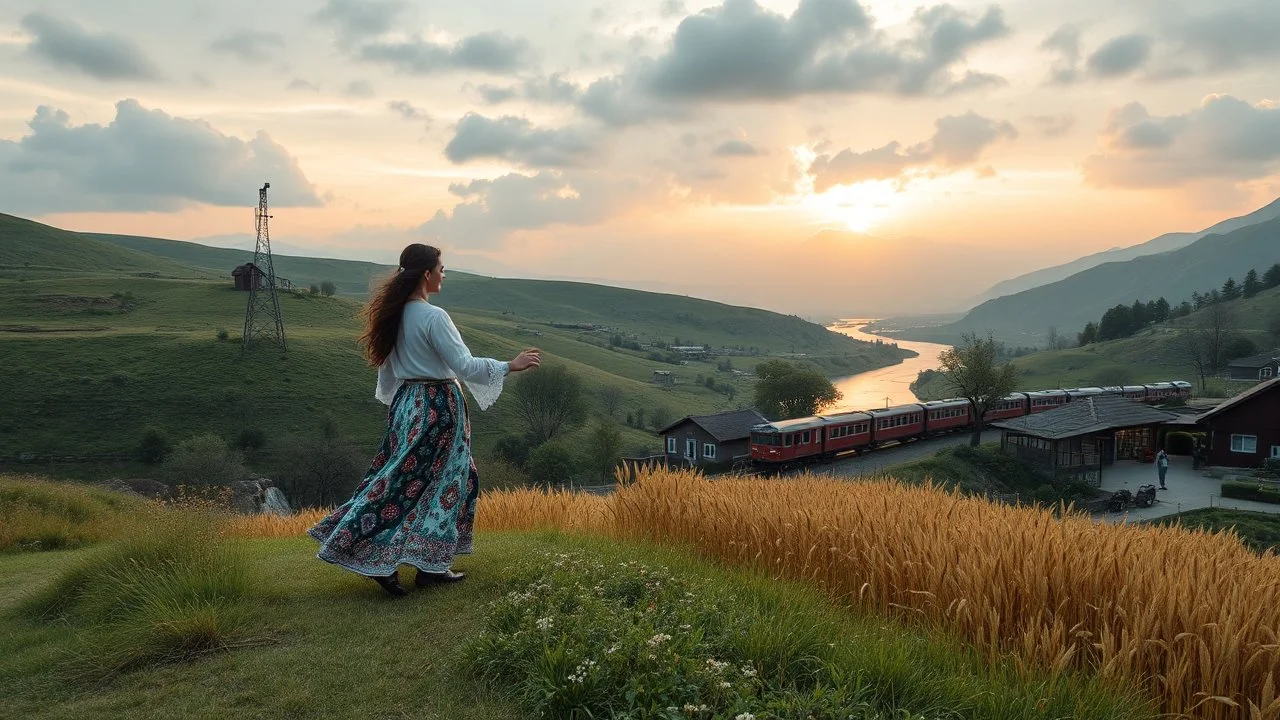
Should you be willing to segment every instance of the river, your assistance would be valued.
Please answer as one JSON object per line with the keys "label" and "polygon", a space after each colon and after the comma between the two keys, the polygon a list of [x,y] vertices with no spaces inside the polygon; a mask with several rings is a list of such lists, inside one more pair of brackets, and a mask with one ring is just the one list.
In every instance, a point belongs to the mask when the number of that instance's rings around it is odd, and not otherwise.
{"label": "river", "polygon": [[841,333],[858,340],[869,341],[881,340],[886,343],[897,343],[899,347],[917,352],[919,356],[906,359],[898,364],[849,376],[832,379],[833,383],[843,396],[837,404],[824,412],[836,412],[848,410],[864,410],[914,402],[918,400],[909,387],[921,370],[936,369],[938,355],[951,346],[933,343],[905,341],[863,332],[866,325],[874,320],[840,320],[828,329]]}

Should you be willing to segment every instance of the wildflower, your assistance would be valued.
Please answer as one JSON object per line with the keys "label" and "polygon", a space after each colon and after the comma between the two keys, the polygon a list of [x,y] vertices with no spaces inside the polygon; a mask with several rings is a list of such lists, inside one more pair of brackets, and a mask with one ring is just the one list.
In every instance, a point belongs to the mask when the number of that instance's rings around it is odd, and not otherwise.
{"label": "wildflower", "polygon": [[750,713],[745,712],[735,716],[734,720],[755,720],[755,716]]}
{"label": "wildflower", "polygon": [[540,618],[536,621],[537,628],[541,630],[546,630],[552,627],[553,623],[553,619],[550,617],[544,617]]}
{"label": "wildflower", "polygon": [[673,639],[670,635],[663,633],[657,633],[646,642],[651,647],[659,647],[663,642]]}
{"label": "wildflower", "polygon": [[752,678],[756,677],[756,670],[749,666],[743,666],[741,670],[743,675],[748,678]]}

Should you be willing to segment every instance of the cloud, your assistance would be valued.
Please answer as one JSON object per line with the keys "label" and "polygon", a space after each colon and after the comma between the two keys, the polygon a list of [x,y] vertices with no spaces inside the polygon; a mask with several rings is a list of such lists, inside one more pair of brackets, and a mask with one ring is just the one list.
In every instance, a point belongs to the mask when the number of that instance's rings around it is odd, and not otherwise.
{"label": "cloud", "polygon": [[486,84],[479,86],[478,90],[484,102],[491,105],[504,103],[519,96],[519,91],[513,87],[503,87]]}
{"label": "cloud", "polygon": [[407,6],[402,0],[326,0],[325,5],[311,16],[316,22],[331,24],[336,28],[339,46],[349,47],[353,44],[367,38],[379,36],[393,29],[396,21]]}
{"label": "cloud", "polygon": [[383,63],[407,74],[423,75],[450,70],[473,70],[499,74],[512,72],[519,69],[529,60],[530,50],[527,41],[497,32],[486,32],[466,37],[451,45],[433,42],[419,37],[401,41],[382,40],[365,44],[359,49],[358,56],[365,61]]}
{"label": "cloud", "polygon": [[1101,78],[1112,78],[1126,75],[1142,67],[1150,56],[1152,41],[1149,36],[1138,34],[1118,36],[1106,42],[1088,57],[1086,64],[1092,74]]}
{"label": "cloud", "polygon": [[711,151],[712,156],[756,156],[761,154],[754,145],[746,141],[737,139],[731,139],[723,142]]}
{"label": "cloud", "polygon": [[369,98],[374,97],[376,93],[371,83],[367,80],[356,80],[349,83],[342,92],[344,96],[356,98]]}
{"label": "cloud", "polygon": [[318,93],[320,89],[319,86],[306,80],[299,78],[294,78],[286,87],[286,91],[299,92],[307,92]]}
{"label": "cloud", "polygon": [[586,226],[598,224],[611,217],[637,188],[632,184],[613,181],[597,174],[568,175],[553,171],[545,171],[532,175],[513,173],[491,180],[474,180],[468,183],[450,185],[450,191],[463,200],[450,211],[438,210],[434,217],[419,228],[419,232],[431,240],[472,249],[490,249],[500,246],[511,233],[522,230],[542,229],[559,225]]}
{"label": "cloud", "polygon": [[1104,150],[1086,159],[1084,169],[1086,180],[1094,185],[1140,188],[1177,187],[1204,180],[1239,182],[1264,177],[1280,171],[1280,109],[1273,103],[1250,104],[1229,95],[1211,95],[1199,107],[1182,115],[1154,116],[1141,104],[1133,103],[1113,109],[1101,138]]}
{"label": "cloud", "polygon": [[1207,70],[1214,72],[1237,69],[1256,61],[1274,61],[1280,57],[1280,4],[1272,0],[1253,0],[1230,8],[1217,9],[1207,14],[1190,19],[1174,26],[1171,34],[1174,42],[1180,46],[1179,56],[1194,55],[1201,60]]}
{"label": "cloud", "polygon": [[1019,135],[1011,123],[985,118],[971,111],[963,115],[942,117],[935,122],[936,131],[929,140],[905,148],[896,140],[881,147],[861,152],[855,152],[847,148],[833,155],[827,154],[820,155],[810,164],[809,173],[814,177],[814,191],[821,193],[836,185],[853,184],[868,180],[892,179],[900,176],[910,168],[925,165],[933,165],[951,169],[960,168],[977,160],[985,148],[1001,140],[1013,140]]}
{"label": "cloud", "polygon": [[159,110],[148,110],[132,99],[117,102],[115,119],[108,125],[71,125],[68,113],[45,106],[39,107],[29,124],[30,132],[18,141],[0,141],[0,186],[7,189],[0,202],[19,214],[90,211],[174,211],[199,203],[222,206],[246,206],[254,204],[254,192],[265,180],[272,183],[272,203],[283,206],[318,206],[322,202],[293,157],[262,131],[248,141],[223,134],[203,121],[173,117]]}
{"label": "cloud", "polygon": [[1048,52],[1055,53],[1059,56],[1051,66],[1049,83],[1059,85],[1071,84],[1077,80],[1079,72],[1078,68],[1080,57],[1080,29],[1072,25],[1064,25],[1056,30],[1042,41],[1040,49]]}
{"label": "cloud", "polygon": [[139,80],[154,81],[162,79],[162,74],[136,43],[125,37],[111,34],[89,32],[73,21],[38,11],[24,16],[21,21],[22,28],[34,38],[28,48],[29,53],[57,67],[75,70],[100,80]]}
{"label": "cloud", "polygon": [[688,101],[783,100],[807,94],[881,91],[909,95],[946,93],[962,86],[996,83],[995,77],[971,72],[957,78],[952,70],[972,48],[1008,33],[1000,8],[992,6],[977,18],[945,4],[917,11],[911,22],[913,36],[900,43],[891,43],[875,31],[869,18],[855,0],[803,0],[789,18],[760,7],[754,0],[726,0],[724,4],[682,20],[665,54],[635,69],[639,86],[656,97]]}
{"label": "cloud", "polygon": [[273,51],[284,44],[284,39],[280,34],[255,31],[246,29],[237,31],[222,37],[212,43],[209,47],[213,52],[232,55],[247,63],[259,62],[269,59]]}
{"label": "cloud", "polygon": [[469,113],[458,121],[455,135],[445,148],[445,155],[451,162],[460,164],[476,158],[495,158],[533,167],[563,167],[579,165],[594,153],[595,141],[585,130],[575,128],[539,129],[523,118],[508,116],[492,119],[476,113]]}
{"label": "cloud", "polygon": [[410,102],[401,100],[387,102],[388,108],[400,115],[407,120],[426,120],[430,119],[425,109],[414,106]]}
{"label": "cloud", "polygon": [[1069,133],[1076,123],[1076,117],[1069,113],[1054,115],[1036,115],[1026,118],[1038,128],[1045,137],[1052,138],[1060,137]]}

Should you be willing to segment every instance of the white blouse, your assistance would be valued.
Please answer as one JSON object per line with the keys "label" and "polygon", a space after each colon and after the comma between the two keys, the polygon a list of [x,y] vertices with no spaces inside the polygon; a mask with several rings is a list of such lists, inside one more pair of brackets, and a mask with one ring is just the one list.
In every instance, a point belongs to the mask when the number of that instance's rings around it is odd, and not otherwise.
{"label": "white blouse", "polygon": [[501,392],[505,377],[509,372],[509,363],[493,359],[473,357],[463,341],[457,328],[446,311],[423,300],[411,300],[405,306],[397,342],[392,353],[379,368],[375,397],[388,406],[405,379],[460,379],[472,394],[482,411],[493,405]]}

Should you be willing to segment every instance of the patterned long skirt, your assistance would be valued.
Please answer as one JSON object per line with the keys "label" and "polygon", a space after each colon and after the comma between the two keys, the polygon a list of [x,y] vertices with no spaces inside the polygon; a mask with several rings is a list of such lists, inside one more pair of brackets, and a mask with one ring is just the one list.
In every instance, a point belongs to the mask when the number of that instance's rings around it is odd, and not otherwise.
{"label": "patterned long skirt", "polygon": [[458,383],[446,381],[435,383],[406,383],[399,389],[390,408],[387,432],[379,451],[353,497],[307,531],[322,544],[316,557],[366,576],[389,576],[402,563],[430,572],[447,571],[455,556],[473,552],[473,528],[479,485],[470,447],[470,429],[466,403]]}

